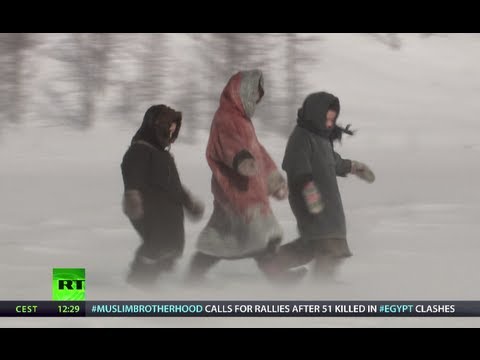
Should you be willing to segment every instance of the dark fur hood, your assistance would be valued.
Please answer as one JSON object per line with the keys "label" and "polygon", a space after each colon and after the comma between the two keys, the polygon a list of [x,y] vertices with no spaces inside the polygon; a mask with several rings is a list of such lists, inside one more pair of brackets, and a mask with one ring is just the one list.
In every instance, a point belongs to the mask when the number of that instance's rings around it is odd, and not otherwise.
{"label": "dark fur hood", "polygon": [[[179,112],[163,104],[161,105],[155,105],[150,107],[145,113],[142,124],[132,139],[132,143],[140,140],[148,142],[150,144],[163,150],[176,140],[179,134],[182,122],[182,114]],[[171,138],[169,138],[169,129],[172,123],[177,123],[177,127]]]}

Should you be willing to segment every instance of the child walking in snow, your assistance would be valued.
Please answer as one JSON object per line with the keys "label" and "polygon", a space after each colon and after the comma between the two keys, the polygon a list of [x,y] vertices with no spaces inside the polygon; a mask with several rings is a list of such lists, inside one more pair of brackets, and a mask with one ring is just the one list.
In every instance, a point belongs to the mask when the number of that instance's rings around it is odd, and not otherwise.
{"label": "child walking in snow", "polygon": [[279,268],[292,268],[303,265],[314,260],[314,274],[322,278],[331,279],[342,260],[352,255],[348,246],[345,216],[336,176],[345,177],[349,174],[353,174],[369,183],[374,182],[375,176],[368,166],[358,161],[344,159],[333,149],[334,140],[340,140],[343,132],[353,134],[347,129],[343,129],[336,124],[340,109],[339,99],[333,95],[325,92],[319,92],[308,95],[298,112],[297,125],[290,136],[286,149],[282,166],[286,172],[290,191],[289,202],[297,221],[300,238],[281,247],[272,262]]}
{"label": "child walking in snow", "polygon": [[127,282],[135,284],[152,284],[162,272],[171,271],[176,261],[183,253],[185,240],[184,221],[184,208],[195,221],[203,216],[204,207],[202,203],[194,198],[181,182],[174,159],[169,151],[171,146],[178,137],[182,122],[182,114],[165,105],[154,105],[147,110],[142,123],[132,140],[130,146],[124,155],[121,167],[124,185],[123,210],[140,236],[142,241],[141,245],[137,250],[128,275]]}
{"label": "child walking in snow", "polygon": [[270,259],[275,253],[282,240],[282,231],[270,207],[269,196],[281,200],[287,198],[288,190],[286,182],[271,157],[259,141],[256,135],[252,119],[256,107],[264,95],[263,78],[261,70],[240,71],[231,78],[223,91],[218,109],[213,119],[206,154],[208,163],[212,172],[212,192],[214,196],[214,211],[207,225],[201,233],[197,243],[197,251],[192,258],[188,275],[190,279],[201,279],[207,271],[222,259],[231,259],[254,258],[262,271],[270,280],[294,280],[302,276],[301,272],[280,271],[270,264]]}

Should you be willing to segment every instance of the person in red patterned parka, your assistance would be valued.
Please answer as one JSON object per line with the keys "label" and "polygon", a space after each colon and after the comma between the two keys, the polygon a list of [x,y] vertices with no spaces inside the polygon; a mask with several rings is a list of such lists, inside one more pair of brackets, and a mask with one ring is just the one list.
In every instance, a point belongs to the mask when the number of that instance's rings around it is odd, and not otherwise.
{"label": "person in red patterned parka", "polygon": [[231,77],[221,95],[219,107],[212,122],[206,153],[207,160],[212,173],[211,188],[214,198],[214,211],[208,223],[198,237],[197,250],[191,261],[188,276],[190,280],[202,279],[208,270],[222,259],[231,259],[254,258],[262,271],[271,280],[283,279],[294,280],[301,277],[302,271],[285,270],[280,271],[269,265],[282,239],[283,232],[270,208],[269,195],[281,201],[288,196],[288,188],[285,180],[279,171],[275,163],[257,138],[252,120],[257,105],[264,95],[263,78],[262,72],[257,70],[240,71]]}

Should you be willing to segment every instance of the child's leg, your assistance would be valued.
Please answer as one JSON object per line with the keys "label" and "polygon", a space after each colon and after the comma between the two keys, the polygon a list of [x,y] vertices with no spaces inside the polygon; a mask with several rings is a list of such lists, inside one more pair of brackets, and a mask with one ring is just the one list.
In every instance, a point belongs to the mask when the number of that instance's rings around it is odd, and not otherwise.
{"label": "child's leg", "polygon": [[130,270],[127,276],[127,282],[134,284],[143,283],[148,283],[153,282],[156,278],[154,275],[155,263],[154,259],[150,259],[145,256],[145,248],[146,228],[144,220],[131,220],[131,224],[140,236],[142,241],[142,245],[137,248],[134,258],[130,266]]}
{"label": "child's leg", "polygon": [[172,248],[171,243],[167,249],[162,242],[162,238],[160,232],[156,227],[151,225],[146,219],[138,221],[132,221],[132,224],[141,237],[142,241],[142,245],[137,249],[134,260],[131,265],[130,272],[127,279],[128,282],[133,283],[151,284],[155,282],[161,273],[171,271],[175,265],[176,261],[183,251],[183,242],[178,244],[177,248]]}
{"label": "child's leg", "polygon": [[[294,247],[291,246],[286,248],[275,246],[267,246],[266,251],[256,256],[255,259],[259,268],[269,280],[276,282],[293,282],[298,281],[303,278],[306,273],[306,268],[302,268],[295,270],[291,270],[290,268],[299,266],[304,264],[292,260],[294,256]],[[273,239],[269,244],[279,244],[282,239]]]}
{"label": "child's leg", "polygon": [[163,257],[157,261],[157,267],[160,272],[171,272],[174,268],[176,264],[178,256],[169,256],[167,257]]}
{"label": "child's leg", "polygon": [[140,236],[142,240],[145,239],[146,235],[146,225],[144,220],[130,220],[131,223],[134,228]]}
{"label": "child's leg", "polygon": [[154,283],[157,279],[160,273],[158,268],[158,264],[157,259],[151,258],[142,254],[142,245],[137,251],[134,259],[130,267],[130,271],[127,277],[127,282],[137,284],[150,284]]}
{"label": "child's leg", "polygon": [[311,241],[301,238],[299,238],[291,242],[283,245],[279,248],[275,258],[285,267],[288,268],[292,268],[308,264],[310,262],[314,259],[314,253]]}
{"label": "child's leg", "polygon": [[317,279],[322,280],[333,280],[335,277],[341,265],[347,257],[352,256],[347,243],[345,239],[320,239],[315,242],[314,249],[315,255],[314,274]]}
{"label": "child's leg", "polygon": [[208,271],[220,261],[220,258],[205,254],[197,251],[193,256],[190,263],[187,275],[187,280],[191,281],[195,281],[202,280]]}
{"label": "child's leg", "polygon": [[273,273],[278,272],[286,271],[290,269],[302,266],[307,264],[314,259],[314,251],[311,242],[301,238],[299,238],[289,243],[282,245],[268,256],[261,258],[261,265],[265,270]]}
{"label": "child's leg", "polygon": [[339,266],[341,262],[339,258],[329,255],[318,254],[315,258],[314,269],[313,273],[316,279],[321,280],[326,280],[326,281],[334,279]]}

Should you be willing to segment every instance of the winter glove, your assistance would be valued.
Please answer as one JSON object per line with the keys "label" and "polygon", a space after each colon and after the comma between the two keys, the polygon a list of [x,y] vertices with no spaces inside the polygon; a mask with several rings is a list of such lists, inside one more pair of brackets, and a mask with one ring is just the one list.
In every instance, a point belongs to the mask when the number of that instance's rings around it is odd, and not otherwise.
{"label": "winter glove", "polygon": [[351,172],[353,174],[357,176],[363,180],[369,183],[373,183],[375,180],[375,176],[373,172],[366,164],[356,161],[352,161]]}
{"label": "winter glove", "polygon": [[144,214],[142,195],[141,195],[140,191],[136,190],[126,190],[123,197],[123,211],[129,219],[134,220],[138,220],[142,218]]}
{"label": "winter glove", "polygon": [[303,188],[302,193],[303,196],[308,209],[311,214],[318,214],[323,211],[324,205],[321,199],[321,195],[313,181],[309,181]]}
{"label": "winter glove", "polygon": [[273,171],[270,175],[267,181],[268,189],[268,193],[278,200],[284,200],[288,195],[288,187],[286,182],[282,175],[277,171]]}
{"label": "winter glove", "polygon": [[205,208],[203,202],[198,199],[194,196],[192,194],[189,190],[183,187],[184,195],[184,205],[188,218],[193,221],[199,221],[203,217]]}
{"label": "winter glove", "polygon": [[258,171],[258,169],[257,164],[255,160],[251,158],[248,158],[241,161],[238,166],[238,172],[242,175],[247,177],[251,177],[257,175]]}
{"label": "winter glove", "polygon": [[289,192],[288,191],[288,187],[286,183],[284,183],[286,182],[282,183],[281,188],[278,189],[273,195],[274,198],[278,200],[283,200],[287,198]]}

